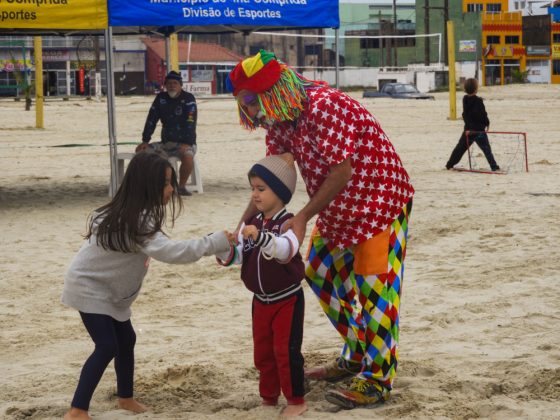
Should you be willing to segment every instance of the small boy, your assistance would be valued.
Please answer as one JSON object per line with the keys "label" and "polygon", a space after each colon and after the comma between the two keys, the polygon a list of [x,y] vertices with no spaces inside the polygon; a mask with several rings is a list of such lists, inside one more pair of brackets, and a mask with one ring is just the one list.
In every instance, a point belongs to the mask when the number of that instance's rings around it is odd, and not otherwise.
{"label": "small boy", "polygon": [[[464,84],[464,89],[466,94],[463,98],[463,111],[462,115],[464,122],[464,130],[446,165],[446,169],[452,169],[461,159],[472,143],[472,141],[476,142],[484,154],[492,171],[499,171],[500,169],[494,158],[486,132],[489,128],[490,122],[484,104],[483,99],[477,96],[478,88],[478,81],[473,78],[468,78]],[[472,139],[470,143],[467,140],[467,136]]]}
{"label": "small boy", "polygon": [[263,405],[276,406],[281,390],[289,404],[282,412],[283,417],[297,416],[308,409],[304,399],[304,359],[301,352],[303,334],[304,298],[301,282],[304,276],[304,265],[298,249],[300,245],[294,233],[290,230],[282,234],[282,225],[293,216],[285,207],[292,197],[296,183],[296,173],[292,154],[267,156],[255,164],[249,172],[248,176],[252,191],[252,203],[257,211],[243,222],[239,230],[238,245],[228,256],[221,256],[217,259],[222,265],[241,264],[241,277],[245,285],[254,295],[252,306],[252,319],[255,365],[260,374],[259,389]]}

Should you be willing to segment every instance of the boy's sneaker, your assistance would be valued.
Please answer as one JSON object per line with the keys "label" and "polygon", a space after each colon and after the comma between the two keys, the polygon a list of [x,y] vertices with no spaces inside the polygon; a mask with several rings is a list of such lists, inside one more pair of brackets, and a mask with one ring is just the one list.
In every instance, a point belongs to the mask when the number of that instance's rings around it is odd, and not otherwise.
{"label": "boy's sneaker", "polygon": [[351,362],[340,357],[330,364],[309,369],[305,371],[305,377],[314,380],[324,380],[330,382],[337,382],[356,375],[361,372],[361,363],[355,362]]}
{"label": "boy's sneaker", "polygon": [[366,406],[384,402],[390,398],[390,391],[383,387],[378,382],[371,382],[357,377],[353,379],[351,384],[348,389],[338,389],[328,390],[325,395],[326,400],[345,409],[352,409],[358,406]]}

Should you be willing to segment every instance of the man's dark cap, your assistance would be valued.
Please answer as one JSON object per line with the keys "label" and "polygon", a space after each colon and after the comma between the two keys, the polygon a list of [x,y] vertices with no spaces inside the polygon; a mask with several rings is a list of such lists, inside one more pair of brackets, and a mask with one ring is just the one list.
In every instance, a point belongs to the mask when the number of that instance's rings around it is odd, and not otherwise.
{"label": "man's dark cap", "polygon": [[167,75],[166,74],[165,81],[170,80],[175,80],[182,84],[182,78],[180,74],[178,72],[174,71],[170,71]]}

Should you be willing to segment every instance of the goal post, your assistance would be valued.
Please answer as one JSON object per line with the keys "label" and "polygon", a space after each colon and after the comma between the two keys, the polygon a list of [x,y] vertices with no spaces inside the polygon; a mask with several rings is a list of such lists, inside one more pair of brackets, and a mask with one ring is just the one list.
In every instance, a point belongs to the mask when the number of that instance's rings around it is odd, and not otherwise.
{"label": "goal post", "polygon": [[[462,161],[456,169],[463,171],[483,173],[500,174],[527,172],[529,171],[527,155],[527,136],[525,132],[490,131],[483,132],[470,131],[466,134],[467,150],[466,157],[463,157]],[[486,135],[493,155],[500,169],[497,171],[492,171],[488,163],[484,153],[477,143],[483,135]]]}

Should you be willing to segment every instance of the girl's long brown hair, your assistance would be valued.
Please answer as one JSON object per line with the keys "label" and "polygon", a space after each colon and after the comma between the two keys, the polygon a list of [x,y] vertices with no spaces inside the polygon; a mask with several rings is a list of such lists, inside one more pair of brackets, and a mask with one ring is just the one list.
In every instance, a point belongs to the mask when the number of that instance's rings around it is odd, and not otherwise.
{"label": "girl's long brown hair", "polygon": [[123,252],[135,252],[145,240],[162,229],[167,217],[166,207],[163,203],[163,193],[165,185],[166,168],[170,168],[172,172],[171,180],[174,190],[172,197],[169,203],[171,226],[182,210],[182,203],[177,194],[178,186],[175,172],[168,160],[153,152],[139,152],[131,159],[121,185],[111,201],[98,209],[95,214],[90,215],[88,222],[88,230],[84,238],[89,239],[95,233],[97,244],[106,249]]}

